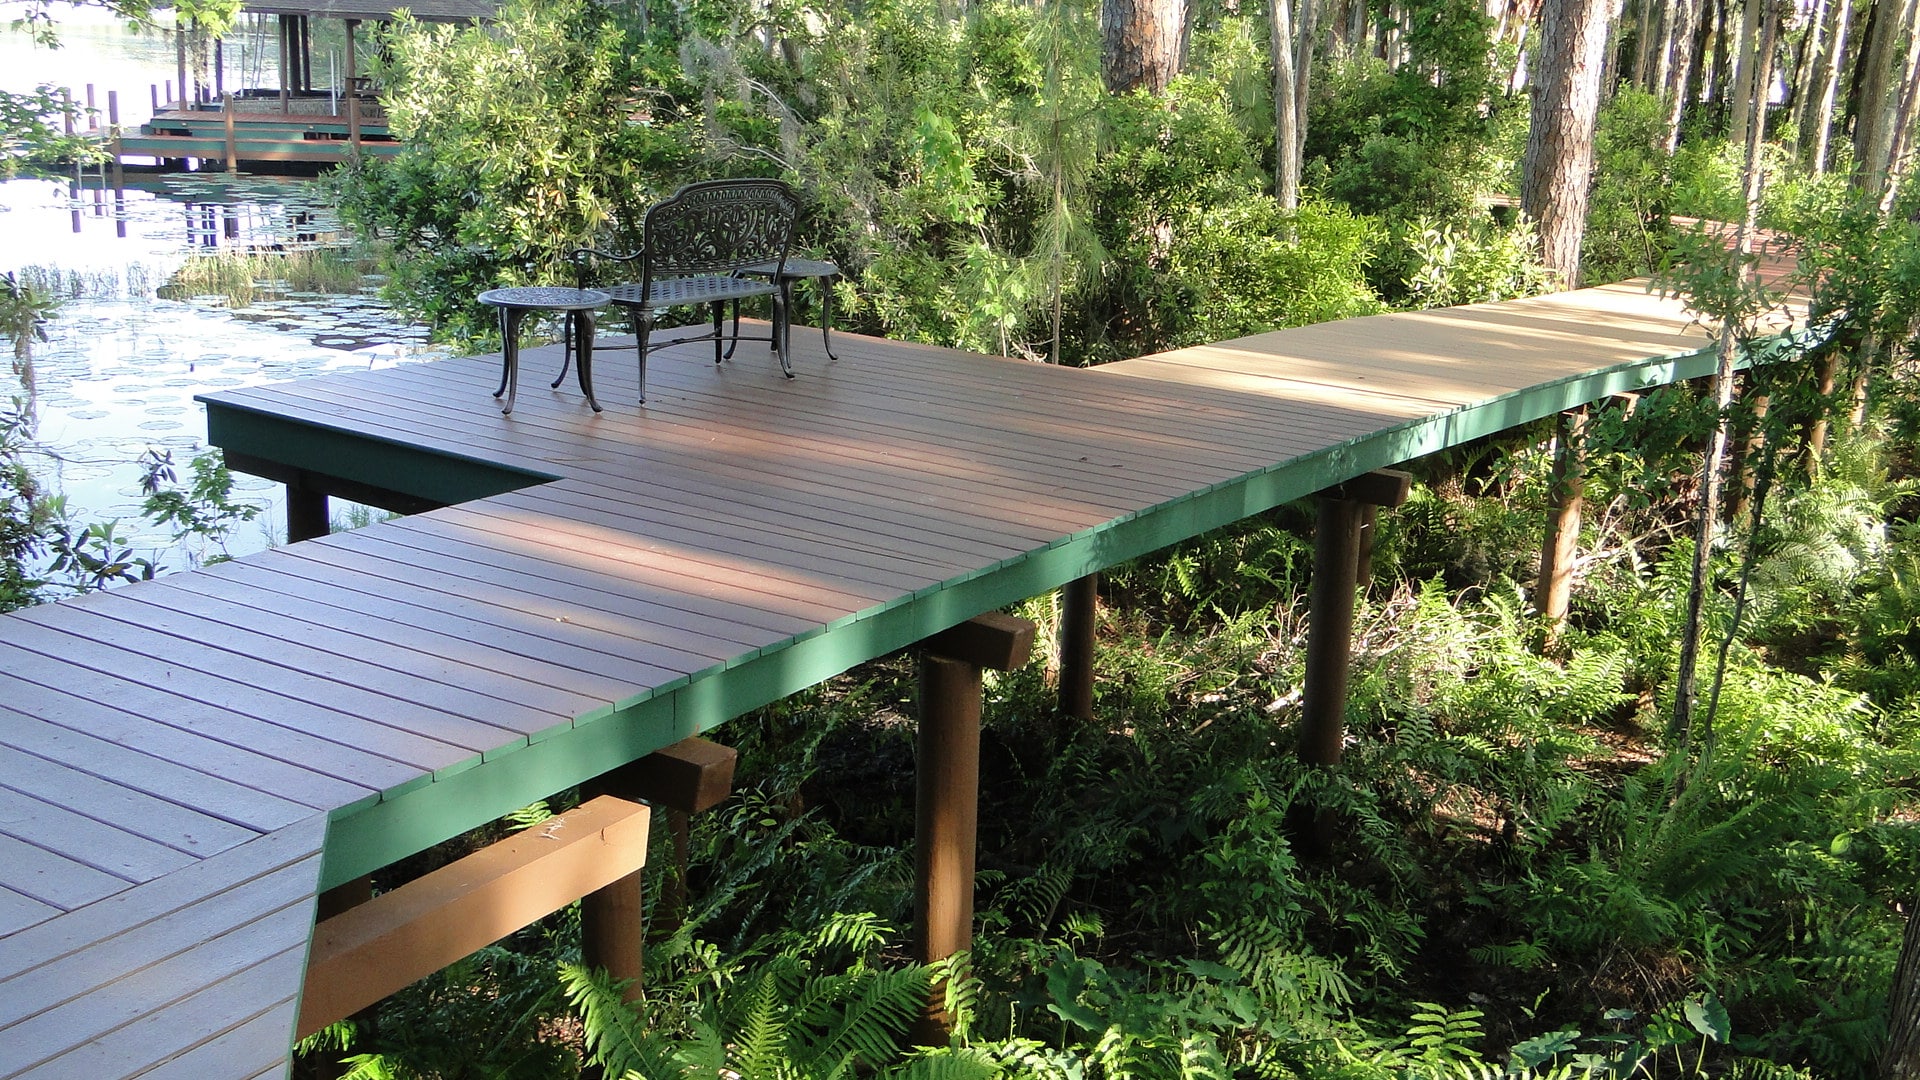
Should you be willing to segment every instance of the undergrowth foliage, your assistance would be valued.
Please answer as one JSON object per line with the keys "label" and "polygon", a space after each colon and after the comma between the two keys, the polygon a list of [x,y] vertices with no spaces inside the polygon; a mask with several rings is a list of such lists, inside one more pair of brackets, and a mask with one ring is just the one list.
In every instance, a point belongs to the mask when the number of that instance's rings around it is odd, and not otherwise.
{"label": "undergrowth foliage", "polygon": [[[1660,720],[1685,542],[1650,526],[1689,497],[1681,484],[1659,499],[1631,500],[1625,446],[1698,415],[1682,393],[1597,422],[1596,445],[1583,605],[1552,658],[1538,654],[1516,540],[1497,558],[1443,556],[1448,520],[1519,536],[1537,521],[1545,491],[1524,469],[1532,444],[1470,450],[1437,464],[1405,520],[1384,514],[1374,580],[1360,602],[1347,752],[1337,772],[1301,767],[1291,745],[1304,647],[1302,508],[1286,508],[1109,574],[1097,722],[1059,718],[1038,668],[992,677],[985,735],[975,950],[931,969],[906,962],[900,927],[910,918],[914,690],[910,657],[889,658],[735,723],[742,764],[736,798],[693,824],[688,908],[675,931],[653,943],[637,1012],[603,976],[580,967],[566,918],[515,943],[532,989],[500,1043],[564,1076],[588,1065],[616,1077],[1348,1078],[1856,1076],[1878,1051],[1903,897],[1920,871],[1912,814],[1914,683],[1899,666],[1847,666],[1865,648],[1902,653],[1913,573],[1893,531],[1874,526],[1905,490],[1868,446],[1840,445],[1821,481],[1780,495],[1753,577],[1764,614],[1730,652],[1711,755],[1667,755]],[[353,1035],[366,1076],[522,1075],[505,1068],[452,1072],[416,1029],[449,1001],[429,984]],[[956,1024],[950,1044],[915,1050],[906,1035],[933,993]],[[1341,823],[1331,860],[1295,845],[1302,812]],[[1834,620],[1863,630],[1791,658],[1797,627]],[[1730,545],[1719,561],[1731,582],[1740,552]]]}

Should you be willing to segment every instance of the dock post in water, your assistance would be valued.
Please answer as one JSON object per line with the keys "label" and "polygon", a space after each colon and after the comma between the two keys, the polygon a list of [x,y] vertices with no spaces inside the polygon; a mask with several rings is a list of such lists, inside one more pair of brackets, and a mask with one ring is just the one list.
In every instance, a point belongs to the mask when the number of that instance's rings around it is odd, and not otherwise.
{"label": "dock post in water", "polygon": [[347,119],[350,157],[357,158],[361,155],[360,115],[355,42],[355,36],[360,20],[347,18],[345,51]]}
{"label": "dock post in water", "polygon": [[117,91],[109,90],[107,99],[108,106],[110,149],[112,163],[114,198],[114,212],[117,236],[124,239],[127,235],[123,150]]}
{"label": "dock post in water", "polygon": [[226,172],[231,173],[237,172],[237,145],[233,95],[227,94],[223,100]]}

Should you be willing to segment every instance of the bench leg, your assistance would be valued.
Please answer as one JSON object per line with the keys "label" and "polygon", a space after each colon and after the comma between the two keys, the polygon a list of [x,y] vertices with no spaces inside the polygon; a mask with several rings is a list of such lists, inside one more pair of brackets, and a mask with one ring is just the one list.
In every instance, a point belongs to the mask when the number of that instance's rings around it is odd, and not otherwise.
{"label": "bench leg", "polygon": [[784,288],[771,294],[774,307],[774,323],[772,331],[773,344],[784,376],[789,379],[794,378],[787,338],[786,294]]}

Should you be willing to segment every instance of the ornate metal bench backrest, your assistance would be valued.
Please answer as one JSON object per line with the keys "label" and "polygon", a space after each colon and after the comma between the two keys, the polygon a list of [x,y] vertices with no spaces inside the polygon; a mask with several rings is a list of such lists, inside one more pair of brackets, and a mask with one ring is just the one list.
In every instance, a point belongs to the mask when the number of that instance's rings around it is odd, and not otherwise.
{"label": "ornate metal bench backrest", "polygon": [[720,180],[691,183],[648,211],[644,228],[645,275],[653,279],[729,274],[742,267],[767,262],[783,264],[800,204],[787,184],[776,180]]}

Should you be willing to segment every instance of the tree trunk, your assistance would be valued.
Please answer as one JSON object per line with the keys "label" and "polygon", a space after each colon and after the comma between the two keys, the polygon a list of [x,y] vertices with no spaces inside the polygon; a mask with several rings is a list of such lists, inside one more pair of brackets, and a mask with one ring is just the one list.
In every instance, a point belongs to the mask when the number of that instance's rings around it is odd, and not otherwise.
{"label": "tree trunk", "polygon": [[1877,1073],[1879,1080],[1920,1080],[1920,918],[1913,913],[1920,907],[1910,900],[1908,917],[1890,991],[1890,1021],[1889,1041],[1879,1061]]}
{"label": "tree trunk", "polygon": [[1893,83],[1899,65],[1897,52],[1906,36],[1914,14],[1914,0],[1895,0],[1875,8],[1868,52],[1863,59],[1866,64],[1855,121],[1856,183],[1868,197],[1877,199],[1887,188],[1894,130],[1903,88]]}
{"label": "tree trunk", "polygon": [[1101,0],[1102,52],[1102,76],[1109,91],[1118,94],[1142,88],[1155,95],[1162,93],[1179,70],[1187,3],[1183,0]]}
{"label": "tree trunk", "polygon": [[[1674,707],[1670,734],[1676,735],[1684,746],[1693,741],[1696,674],[1706,595],[1710,586],[1709,575],[1712,540],[1718,520],[1723,464],[1730,437],[1730,409],[1736,377],[1737,341],[1740,325],[1731,311],[1722,318],[1717,346],[1718,362],[1713,384],[1717,418],[1701,473],[1701,504],[1696,521],[1693,566],[1677,662]],[[1753,269],[1749,260],[1759,209],[1761,175],[1759,163],[1765,110],[1754,108],[1747,133],[1744,178],[1745,210],[1737,231],[1731,257],[1739,278],[1750,282]],[[1773,45],[1779,14],[1770,3],[1762,18],[1759,57],[1752,85],[1765,86],[1770,80]],[[1704,752],[1712,752],[1713,733],[1710,716],[1700,741]]]}
{"label": "tree trunk", "polygon": [[1796,132],[1793,149],[1796,160],[1807,161],[1807,149],[1812,143],[1811,124],[1814,118],[1830,51],[1833,5],[1827,0],[1815,0],[1806,35],[1803,39],[1801,58],[1796,68],[1793,93],[1793,116]]}
{"label": "tree trunk", "polygon": [[[1723,108],[1735,93],[1726,80],[1729,35],[1726,30],[1728,22],[1728,0],[1709,0],[1699,29],[1700,43],[1696,47],[1701,61],[1697,79],[1701,87],[1694,100],[1707,101]],[[1728,129],[1728,138],[1738,138],[1741,129]]]}
{"label": "tree trunk", "polygon": [[1300,166],[1300,143],[1296,133],[1297,121],[1293,37],[1290,12],[1291,0],[1269,0],[1269,30],[1274,77],[1273,88],[1273,105],[1275,120],[1275,197],[1283,210],[1292,211],[1297,207]]}
{"label": "tree trunk", "polygon": [[1295,84],[1293,98],[1296,183],[1299,165],[1303,157],[1307,124],[1309,89],[1314,56],[1321,0],[1302,0],[1296,36],[1294,71]]}
{"label": "tree trunk", "polygon": [[1669,111],[1665,149],[1669,157],[1677,150],[1681,124],[1687,103],[1693,65],[1695,28],[1701,0],[1676,0],[1670,10],[1671,38],[1663,65],[1663,91],[1668,97]]}
{"label": "tree trunk", "polygon": [[1827,167],[1840,81],[1846,69],[1851,26],[1854,16],[1852,0],[1838,0],[1838,6],[1829,40],[1829,47],[1823,52],[1819,94],[1812,121],[1814,140],[1810,165],[1814,175],[1823,175]]}
{"label": "tree trunk", "polygon": [[1655,0],[1639,0],[1638,20],[1635,50],[1631,75],[1632,84],[1642,89],[1649,89],[1652,76],[1653,36],[1657,29],[1654,16],[1656,5]]}
{"label": "tree trunk", "polygon": [[1915,21],[1916,9],[1910,6],[1903,72],[1892,128],[1887,137],[1888,161],[1879,207],[1881,215],[1891,214],[1901,180],[1906,173],[1913,136],[1916,108],[1920,108],[1920,68],[1920,27]]}
{"label": "tree trunk", "polygon": [[[1738,38],[1732,42],[1731,62],[1727,70],[1726,92],[1731,106],[1729,133],[1746,132],[1751,109],[1763,109],[1769,87],[1759,87],[1757,94],[1747,91],[1757,65],[1755,55],[1759,11],[1765,0],[1743,0]],[[1731,28],[1731,17],[1723,28],[1723,35]]]}
{"label": "tree trunk", "polygon": [[1578,288],[1581,244],[1591,183],[1595,131],[1612,3],[1607,0],[1546,0],[1539,42],[1530,131],[1523,162],[1522,208],[1537,224],[1545,263],[1559,273],[1566,288]]}

